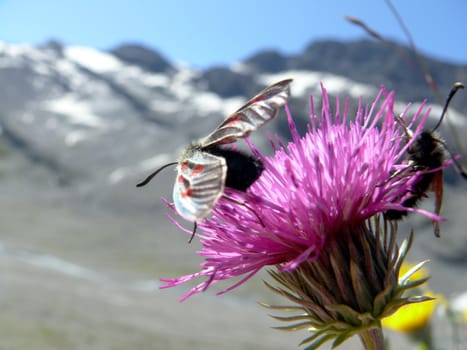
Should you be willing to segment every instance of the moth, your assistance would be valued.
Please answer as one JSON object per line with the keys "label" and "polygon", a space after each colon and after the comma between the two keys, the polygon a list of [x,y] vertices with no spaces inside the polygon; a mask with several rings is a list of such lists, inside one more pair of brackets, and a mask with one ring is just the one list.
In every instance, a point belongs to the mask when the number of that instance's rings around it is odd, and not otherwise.
{"label": "moth", "polygon": [[177,173],[173,190],[173,201],[177,213],[187,220],[194,222],[196,230],[196,222],[209,215],[217,202],[224,194],[225,186],[241,191],[246,191],[259,177],[264,169],[262,161],[253,156],[235,149],[223,148],[222,145],[230,144],[248,135],[276,117],[280,108],[286,104],[290,96],[290,85],[293,79],[287,79],[278,82],[266,88],[229,116],[213,131],[205,137],[190,144],[181,154],[178,161],[167,164],[158,169],[137,185],[137,187],[144,186],[163,169],[175,164]]}
{"label": "moth", "polygon": [[[438,170],[449,157],[451,158],[463,177],[467,179],[467,173],[450,152],[445,142],[436,131],[440,126],[443,120],[452,99],[458,90],[464,88],[464,85],[460,83],[455,83],[452,88],[446,100],[442,113],[438,122],[432,130],[423,130],[407,151],[408,164],[414,171],[423,171],[419,179],[414,185],[410,195],[403,201],[402,205],[406,207],[416,207],[420,201],[427,196],[426,193],[430,190],[435,193],[435,212],[438,216],[441,210],[443,191],[443,173],[442,168]],[[387,220],[399,220],[408,214],[408,210],[388,210],[384,215]],[[438,221],[433,221],[434,233],[436,237],[440,237],[440,230]],[[404,125],[402,120],[399,120],[403,127],[408,138],[412,138],[413,132]]]}

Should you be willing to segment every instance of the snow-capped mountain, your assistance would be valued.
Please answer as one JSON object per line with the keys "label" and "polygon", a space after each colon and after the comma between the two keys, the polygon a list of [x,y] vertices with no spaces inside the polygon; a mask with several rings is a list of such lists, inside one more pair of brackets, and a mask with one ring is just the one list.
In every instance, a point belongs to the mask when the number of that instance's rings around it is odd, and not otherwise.
{"label": "snow-capped mountain", "polygon": [[1,55],[0,79],[7,88],[7,93],[2,100],[2,124],[3,134],[10,142],[20,144],[22,150],[37,163],[68,176],[75,173],[81,175],[103,175],[127,164],[131,158],[136,166],[140,160],[165,152],[173,153],[177,141],[183,144],[186,133],[173,133],[179,125],[190,124],[189,135],[202,125],[204,118],[214,113],[226,113],[225,109],[238,103],[235,99],[225,100],[206,90],[199,89],[194,81],[198,73],[182,67],[165,72],[147,71],[138,66],[126,63],[113,54],[100,52],[89,48],[77,47],[46,46],[41,48],[22,45],[9,45],[3,44],[0,49]]}
{"label": "snow-capped mountain", "polygon": [[[54,41],[40,47],[0,43],[0,81],[4,88],[0,100],[2,108],[0,120],[4,141],[12,154],[19,152],[33,163],[61,179],[61,183],[71,183],[85,177],[87,183],[96,181],[101,184],[107,181],[114,184],[129,176],[141,176],[146,172],[176,157],[180,148],[192,139],[202,136],[264,86],[284,77],[294,77],[293,96],[299,112],[294,112],[295,116],[306,117],[307,96],[311,93],[318,94],[321,81],[331,94],[356,98],[362,96],[368,101],[374,96],[379,86],[371,83],[378,68],[366,70],[371,73],[354,80],[355,73],[363,63],[351,55],[345,58],[345,52],[355,53],[357,45],[381,59],[381,51],[388,56],[391,51],[374,43],[363,42],[346,44],[329,42],[311,44],[300,56],[288,57],[266,50],[230,67],[215,67],[201,72],[169,62],[156,52],[138,45],[123,45],[107,53],[86,47],[64,46]],[[341,73],[343,68],[354,62],[357,68],[346,75],[329,72],[332,68]],[[312,68],[316,65],[316,51],[322,52],[323,58],[320,71]],[[457,67],[458,81],[466,71],[465,67]],[[401,102],[412,98],[398,94]],[[392,81],[381,76],[380,84]],[[457,113],[452,119],[464,123]],[[452,82],[440,78],[445,87]],[[368,55],[369,66],[375,60]],[[335,66],[330,63],[338,56]],[[429,89],[422,87],[429,96]],[[389,59],[395,60],[393,52]]]}

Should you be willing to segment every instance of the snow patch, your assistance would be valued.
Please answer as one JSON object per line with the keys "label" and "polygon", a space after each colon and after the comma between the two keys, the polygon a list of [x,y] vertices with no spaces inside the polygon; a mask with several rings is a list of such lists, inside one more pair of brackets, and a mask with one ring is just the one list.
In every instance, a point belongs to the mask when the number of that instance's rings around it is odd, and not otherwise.
{"label": "snow patch", "polygon": [[70,83],[70,87],[75,90],[80,89],[88,83],[88,77],[85,77],[78,69],[76,65],[72,62],[64,59],[60,59],[55,62],[55,68],[58,73],[64,76],[68,79]]}
{"label": "snow patch", "polygon": [[236,97],[225,99],[220,98],[219,96],[213,93],[199,93],[195,95],[190,101],[201,115],[205,115],[207,116],[211,113],[215,113],[219,112],[224,115],[227,116],[231,114],[240,108],[246,101],[245,99],[240,97]]}
{"label": "snow patch", "polygon": [[148,87],[159,87],[166,88],[170,83],[169,77],[165,74],[155,73],[150,73],[143,70],[140,67],[128,65],[124,65],[119,72],[119,78],[123,81],[134,80],[147,86]]}
{"label": "snow patch", "polygon": [[107,53],[101,52],[95,49],[87,47],[74,46],[70,46],[65,48],[64,53],[66,57],[75,62],[89,69],[97,72],[102,73],[117,71],[122,68],[123,64],[116,57],[112,55]]}
{"label": "snow patch", "polygon": [[234,72],[242,74],[251,74],[253,70],[247,65],[245,63],[241,62],[236,62],[231,65],[230,66],[229,68]]}
{"label": "snow patch", "polygon": [[152,110],[163,113],[175,113],[181,111],[180,104],[182,104],[178,101],[169,101],[160,99],[156,99],[151,102],[150,107]]}
{"label": "snow patch", "polygon": [[161,74],[152,74],[144,73],[146,74],[142,74],[140,78],[142,83],[149,87],[162,87],[164,88],[169,85],[169,79],[167,75]]}
{"label": "snow patch", "polygon": [[292,93],[292,97],[307,97],[311,94],[321,94],[320,85],[322,82],[328,93],[335,95],[343,95],[358,98],[362,96],[369,96],[377,94],[377,89],[372,85],[360,83],[354,81],[343,77],[328,73],[309,71],[291,70],[275,74],[264,74],[260,76],[260,80],[266,85],[270,85],[278,81],[289,78],[293,78],[294,80],[291,85]]}
{"label": "snow patch", "polygon": [[87,102],[79,100],[74,94],[69,94],[57,99],[46,101],[43,106],[47,110],[64,116],[70,123],[87,127],[96,128],[101,128],[107,126],[100,117],[93,113],[91,108]]}
{"label": "snow patch", "polygon": [[171,93],[179,99],[183,100],[192,97],[195,93],[199,93],[199,91],[195,91],[195,89],[192,82],[195,78],[199,76],[199,73],[189,68],[183,68],[181,67],[174,76],[172,81],[169,87]]}
{"label": "snow patch", "polygon": [[370,96],[377,93],[377,89],[370,85],[366,84],[358,83],[346,78],[330,74],[323,74],[322,82],[325,87],[329,93],[336,95],[341,94],[347,94],[354,98],[358,98],[362,96]]}
{"label": "snow patch", "polygon": [[35,50],[32,45],[28,44],[21,43],[9,44],[5,42],[0,41],[0,52],[4,53],[4,54],[9,56],[16,57],[21,56],[31,51]]}
{"label": "snow patch", "polygon": [[43,53],[36,49],[32,46],[28,44],[10,44],[0,41],[0,52],[2,55],[0,62],[0,68],[13,67],[21,67],[25,65],[27,61],[33,60],[34,61],[41,61],[46,57]]}

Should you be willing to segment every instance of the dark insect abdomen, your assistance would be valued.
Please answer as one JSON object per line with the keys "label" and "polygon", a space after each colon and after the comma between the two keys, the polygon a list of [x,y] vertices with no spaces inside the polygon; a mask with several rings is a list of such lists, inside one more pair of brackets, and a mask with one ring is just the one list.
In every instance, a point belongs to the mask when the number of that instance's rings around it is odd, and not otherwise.
{"label": "dark insect abdomen", "polygon": [[246,191],[259,177],[264,169],[262,161],[252,156],[236,150],[230,149],[225,149],[218,146],[212,146],[202,149],[211,154],[222,157],[226,160],[227,166],[227,173],[225,186],[231,188],[242,191]]}
{"label": "dark insect abdomen", "polygon": [[[441,166],[445,159],[445,154],[443,146],[438,137],[435,133],[429,131],[425,131],[420,134],[416,140],[407,151],[409,160],[412,164],[415,171],[435,169]],[[423,197],[428,190],[436,173],[432,172],[429,172],[422,175],[417,183],[414,184],[411,194],[402,204],[406,207],[416,207],[418,203]],[[409,213],[406,210],[402,211],[390,210],[385,213],[385,218],[391,220],[398,220]]]}

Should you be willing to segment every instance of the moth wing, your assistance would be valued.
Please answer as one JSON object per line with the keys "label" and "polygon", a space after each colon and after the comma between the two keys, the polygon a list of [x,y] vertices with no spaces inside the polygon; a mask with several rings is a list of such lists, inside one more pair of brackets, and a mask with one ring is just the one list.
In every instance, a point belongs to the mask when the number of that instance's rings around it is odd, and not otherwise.
{"label": "moth wing", "polygon": [[278,82],[268,87],[251,99],[244,105],[234,113],[229,116],[210,134],[200,141],[204,148],[215,144],[225,144],[234,142],[236,139],[247,137],[250,133],[276,117],[281,107],[285,105],[290,96],[290,84],[293,79],[287,79]]}
{"label": "moth wing", "polygon": [[177,174],[173,192],[174,205],[178,213],[187,220],[194,221],[200,220],[208,215],[224,191],[227,169],[226,162],[224,158],[212,155],[208,153],[196,150],[178,164],[177,169]]}

